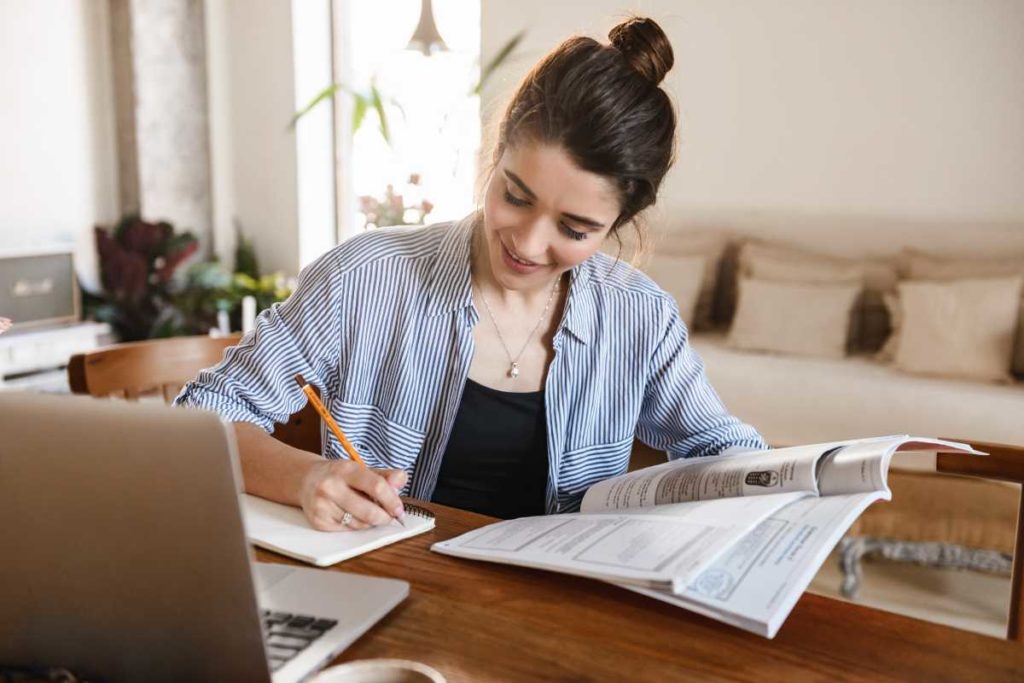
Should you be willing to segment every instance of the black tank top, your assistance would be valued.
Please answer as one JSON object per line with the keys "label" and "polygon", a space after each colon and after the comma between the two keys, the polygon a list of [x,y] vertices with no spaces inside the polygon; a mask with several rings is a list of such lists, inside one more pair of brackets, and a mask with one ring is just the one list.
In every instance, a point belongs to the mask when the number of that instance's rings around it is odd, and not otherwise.
{"label": "black tank top", "polygon": [[515,517],[544,514],[548,471],[546,418],[543,391],[520,393],[495,390],[468,379],[447,446],[432,501],[505,519]]}

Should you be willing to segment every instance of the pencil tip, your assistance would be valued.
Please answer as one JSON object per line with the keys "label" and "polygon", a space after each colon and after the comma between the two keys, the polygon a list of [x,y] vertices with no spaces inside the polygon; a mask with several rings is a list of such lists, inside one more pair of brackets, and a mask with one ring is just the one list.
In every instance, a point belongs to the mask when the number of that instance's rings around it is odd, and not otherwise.
{"label": "pencil tip", "polygon": [[297,384],[301,387],[305,386],[306,384],[305,380],[301,374],[295,374],[294,378]]}

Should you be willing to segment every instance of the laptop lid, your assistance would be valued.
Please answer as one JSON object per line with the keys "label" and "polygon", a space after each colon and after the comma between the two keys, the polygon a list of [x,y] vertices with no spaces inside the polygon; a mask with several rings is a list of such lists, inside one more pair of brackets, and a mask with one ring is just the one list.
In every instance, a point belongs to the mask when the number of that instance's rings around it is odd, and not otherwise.
{"label": "laptop lid", "polygon": [[90,680],[270,680],[246,542],[238,505],[239,478],[232,431],[214,414],[159,405],[104,401],[83,397],[0,393],[0,623],[0,664],[11,666],[60,666]]}

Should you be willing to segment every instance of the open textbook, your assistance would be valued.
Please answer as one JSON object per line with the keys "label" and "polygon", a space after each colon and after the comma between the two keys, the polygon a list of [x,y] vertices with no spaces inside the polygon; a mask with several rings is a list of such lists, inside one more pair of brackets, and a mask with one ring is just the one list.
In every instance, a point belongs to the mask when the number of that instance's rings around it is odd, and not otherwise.
{"label": "open textbook", "polygon": [[891,436],[744,453],[739,455],[677,460],[639,470],[595,484],[585,493],[580,512],[505,520],[432,545],[432,551],[459,557],[541,568],[608,581],[770,638],[772,638],[834,546],[861,513],[873,502],[892,498],[886,481],[890,460],[897,451],[926,450],[985,455],[965,444],[904,436]]}

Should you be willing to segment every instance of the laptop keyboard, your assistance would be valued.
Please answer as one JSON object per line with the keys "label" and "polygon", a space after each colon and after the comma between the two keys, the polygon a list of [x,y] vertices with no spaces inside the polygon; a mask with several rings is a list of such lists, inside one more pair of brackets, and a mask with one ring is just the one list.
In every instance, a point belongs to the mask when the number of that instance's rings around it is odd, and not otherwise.
{"label": "laptop keyboard", "polygon": [[267,655],[272,672],[277,670],[337,624],[337,620],[323,619],[311,616],[265,610],[261,610],[261,617],[263,624]]}

